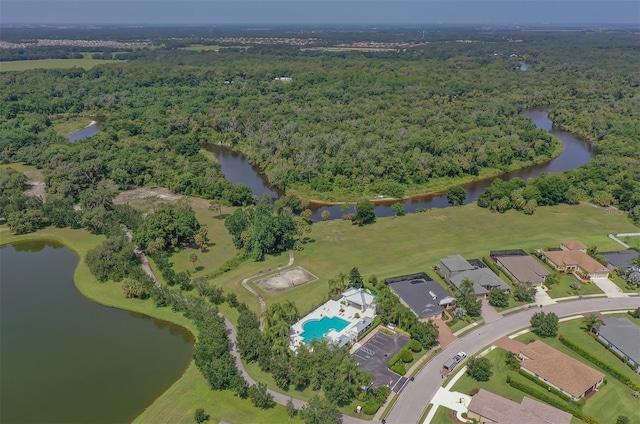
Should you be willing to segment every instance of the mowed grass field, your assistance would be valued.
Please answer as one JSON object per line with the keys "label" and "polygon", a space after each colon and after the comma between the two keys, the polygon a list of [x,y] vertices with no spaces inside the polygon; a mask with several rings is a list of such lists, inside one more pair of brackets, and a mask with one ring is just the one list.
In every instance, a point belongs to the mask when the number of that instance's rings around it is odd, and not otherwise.
{"label": "mowed grass field", "polygon": [[118,60],[103,60],[93,59],[89,57],[86,57],[82,59],[45,59],[35,60],[13,61],[6,61],[0,62],[0,72],[19,71],[34,69],[67,69],[76,67],[79,68],[90,69],[99,64],[114,62]]}

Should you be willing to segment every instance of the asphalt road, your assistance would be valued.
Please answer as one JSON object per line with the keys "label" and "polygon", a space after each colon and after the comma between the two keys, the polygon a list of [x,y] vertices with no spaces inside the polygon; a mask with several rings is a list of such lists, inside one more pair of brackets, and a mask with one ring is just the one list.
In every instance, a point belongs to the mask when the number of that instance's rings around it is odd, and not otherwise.
{"label": "asphalt road", "polygon": [[[595,298],[583,300],[563,302],[541,308],[534,308],[510,315],[485,325],[459,339],[450,345],[428,363],[400,395],[391,412],[386,419],[387,424],[412,424],[417,423],[424,410],[442,383],[439,373],[444,362],[461,350],[471,356],[479,352],[490,343],[529,325],[531,316],[538,311],[553,312],[560,316],[583,314],[600,310],[629,309],[640,307],[640,297],[629,297],[627,298]],[[343,415],[343,423],[364,423],[367,422]]]}

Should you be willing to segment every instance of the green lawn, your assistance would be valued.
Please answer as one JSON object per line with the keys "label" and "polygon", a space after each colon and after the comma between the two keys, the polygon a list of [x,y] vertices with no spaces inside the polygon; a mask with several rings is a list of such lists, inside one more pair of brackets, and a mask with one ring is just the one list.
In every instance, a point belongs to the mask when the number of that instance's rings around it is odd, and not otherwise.
{"label": "green lawn", "polygon": [[[620,241],[621,240],[630,246],[631,248],[640,249],[640,236],[635,236],[631,237],[620,237]],[[640,232],[636,230],[635,232]]]}
{"label": "green lawn", "polygon": [[[598,286],[593,283],[587,282],[578,282],[574,276],[569,274],[560,274],[559,284],[550,286],[547,293],[553,298],[558,298],[578,295],[597,294],[601,294],[603,293]],[[575,290],[569,285],[577,281],[581,287],[577,290]]]}
{"label": "green lawn", "polygon": [[618,276],[613,273],[611,273],[609,278],[619,287],[626,293],[640,293],[640,286],[635,286],[637,285],[627,283],[627,282]]}
{"label": "green lawn", "polygon": [[35,60],[13,61],[8,61],[0,62],[0,72],[19,71],[34,69],[67,69],[76,67],[79,68],[90,69],[97,65],[105,63],[116,62],[118,60],[99,60],[86,57],[82,59],[45,59]]}
{"label": "green lawn", "polygon": [[455,414],[455,411],[449,409],[443,406],[439,406],[436,411],[430,423],[439,424],[454,424],[458,423],[457,419],[455,420],[451,418],[451,414]]}
{"label": "green lawn", "polygon": [[[273,408],[265,410],[256,409],[248,399],[244,400],[237,397],[232,391],[212,391],[196,366],[192,363],[182,378],[157,399],[154,403],[135,419],[133,423],[142,424],[150,423],[159,424],[163,423],[170,424],[179,423],[190,424],[194,422],[194,413],[196,409],[203,408],[211,417],[208,423],[217,423],[223,420],[232,423],[252,423],[279,424],[289,422],[285,406],[277,405]],[[290,423],[301,423],[297,417]]]}
{"label": "green lawn", "polygon": [[[557,338],[542,339],[546,343],[574,358],[604,373],[607,383],[592,397],[588,399],[583,411],[604,423],[611,422],[612,418],[622,414],[631,417],[637,416],[637,412],[640,408],[640,399],[634,398],[632,394],[632,390],[576,353],[562,345]],[[640,377],[614,355],[593,339],[586,332],[581,318],[561,323],[559,328],[560,334],[582,346],[619,371],[632,379],[636,384],[640,384]],[[533,333],[528,333],[517,338],[523,342],[538,339]]]}

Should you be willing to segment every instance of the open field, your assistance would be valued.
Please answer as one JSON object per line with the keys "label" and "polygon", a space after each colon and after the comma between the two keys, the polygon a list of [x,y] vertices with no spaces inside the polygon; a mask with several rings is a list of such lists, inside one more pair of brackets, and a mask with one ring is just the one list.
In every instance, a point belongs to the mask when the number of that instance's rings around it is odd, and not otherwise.
{"label": "open field", "polygon": [[336,220],[314,224],[310,237],[314,242],[306,244],[303,251],[295,253],[296,262],[320,278],[318,282],[310,283],[307,287],[323,283],[340,271],[346,272],[356,265],[364,277],[374,274],[379,278],[384,278],[427,270],[431,266],[437,264],[440,258],[453,254],[460,254],[465,257],[474,258],[482,257],[495,249],[523,249],[527,251],[549,245],[558,245],[562,239],[578,239],[588,245],[596,244],[602,249],[617,249],[617,244],[606,236],[613,231],[634,231],[638,229],[626,217],[606,216],[601,209],[586,205],[540,207],[532,217],[512,210],[500,215],[470,204],[462,207],[430,210],[426,212],[399,217],[379,218],[375,224],[363,227],[353,226],[350,221]]}
{"label": "open field", "polygon": [[34,69],[67,69],[76,67],[79,68],[90,69],[97,65],[105,63],[116,62],[118,60],[99,60],[86,57],[82,59],[45,59],[35,60],[13,61],[8,61],[0,62],[0,72],[19,71]]}

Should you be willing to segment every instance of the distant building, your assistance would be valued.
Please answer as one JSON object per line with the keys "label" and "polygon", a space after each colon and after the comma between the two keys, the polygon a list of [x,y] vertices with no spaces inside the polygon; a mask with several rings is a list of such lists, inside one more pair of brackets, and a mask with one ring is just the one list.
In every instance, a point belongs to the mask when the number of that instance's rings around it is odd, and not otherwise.
{"label": "distant building", "polygon": [[640,327],[635,324],[626,318],[620,318],[610,317],[603,320],[597,334],[598,338],[609,346],[614,353],[633,366],[636,372],[640,372]]}
{"label": "distant building", "polygon": [[421,320],[429,320],[439,318],[442,316],[443,309],[451,306],[455,304],[456,299],[439,284],[431,279],[425,272],[422,273],[407,275],[386,279],[385,282],[389,287],[399,298],[401,303],[410,308],[415,315]]}
{"label": "distant building", "polygon": [[550,386],[564,393],[576,401],[587,395],[601,385],[604,379],[604,374],[565,354],[539,340],[524,346],[520,352],[521,368],[528,373],[543,381]]}
{"label": "distant building", "polygon": [[276,81],[291,82],[292,80],[292,78],[290,77],[277,77],[273,79]]}
{"label": "distant building", "polygon": [[480,389],[471,399],[468,409],[468,419],[474,419],[483,424],[539,424],[543,423],[548,424],[570,424],[572,415],[559,409],[529,398],[525,396],[520,404],[488,391]]}
{"label": "distant building", "polygon": [[494,273],[490,269],[474,265],[459,255],[452,255],[440,260],[440,264],[439,268],[443,274],[446,280],[459,290],[463,282],[467,279],[473,283],[474,292],[476,296],[486,296],[490,290],[496,288],[507,291],[511,289],[508,285]]}

